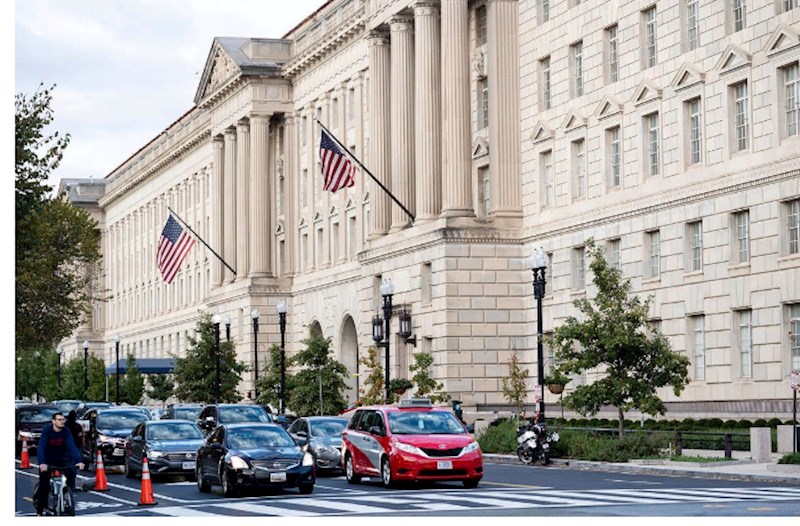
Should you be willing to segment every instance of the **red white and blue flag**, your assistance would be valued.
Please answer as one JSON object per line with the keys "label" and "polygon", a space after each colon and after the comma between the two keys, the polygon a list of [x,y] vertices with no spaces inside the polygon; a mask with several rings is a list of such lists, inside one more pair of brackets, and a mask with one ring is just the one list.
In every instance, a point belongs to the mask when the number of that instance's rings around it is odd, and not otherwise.
{"label": "red white and blue flag", "polygon": [[320,153],[322,174],[324,178],[324,184],[323,189],[328,190],[334,193],[342,188],[355,186],[354,175],[356,171],[356,167],[323,129],[321,132]]}
{"label": "red white and blue flag", "polygon": [[164,280],[168,284],[172,282],[186,256],[193,245],[195,241],[181,225],[170,215],[162,231],[157,251],[157,260],[158,268]]}

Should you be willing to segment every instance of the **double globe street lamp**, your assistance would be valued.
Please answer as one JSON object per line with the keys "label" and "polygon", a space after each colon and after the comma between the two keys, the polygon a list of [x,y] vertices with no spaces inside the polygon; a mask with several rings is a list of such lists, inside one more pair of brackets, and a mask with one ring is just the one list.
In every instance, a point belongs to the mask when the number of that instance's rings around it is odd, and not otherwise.
{"label": "double globe street lamp", "polygon": [[276,307],[279,317],[279,325],[281,337],[280,354],[280,370],[279,405],[279,414],[283,416],[285,409],[285,341],[286,323],[287,305],[285,300],[281,299],[278,303]]}
{"label": "double globe street lamp", "polygon": [[390,278],[384,278],[379,289],[383,299],[383,319],[377,314],[373,317],[372,324],[373,339],[378,347],[383,347],[385,355],[385,400],[387,404],[392,399],[391,395],[390,380],[390,325],[392,310],[392,300],[394,292],[394,286]]}
{"label": "double globe street lamp", "polygon": [[260,310],[257,308],[253,308],[250,314],[253,322],[254,346],[254,389],[255,399],[258,400],[258,380],[259,376],[258,363],[258,336],[259,320]]}
{"label": "double globe street lamp", "polygon": [[58,398],[62,397],[61,396],[61,357],[63,353],[63,348],[59,346],[56,350],[57,358],[57,384]]}
{"label": "double globe street lamp", "polygon": [[215,404],[219,404],[220,396],[220,325],[221,319],[220,315],[217,313],[212,316],[212,324],[214,328],[215,336],[215,357],[216,369],[215,392]]}
{"label": "double globe street lamp", "polygon": [[118,335],[114,337],[115,346],[116,368],[116,404],[119,405],[120,403],[120,360],[119,356],[120,342],[120,338]]}
{"label": "double globe street lamp", "polygon": [[543,427],[545,424],[545,408],[543,387],[544,381],[543,338],[543,330],[542,301],[545,294],[546,282],[547,258],[542,247],[534,247],[532,257],[533,290],[537,305],[537,369],[538,383],[535,395],[538,406],[538,421]]}
{"label": "double globe street lamp", "polygon": [[83,400],[88,402],[88,352],[89,344],[88,340],[83,341],[84,359],[84,379]]}

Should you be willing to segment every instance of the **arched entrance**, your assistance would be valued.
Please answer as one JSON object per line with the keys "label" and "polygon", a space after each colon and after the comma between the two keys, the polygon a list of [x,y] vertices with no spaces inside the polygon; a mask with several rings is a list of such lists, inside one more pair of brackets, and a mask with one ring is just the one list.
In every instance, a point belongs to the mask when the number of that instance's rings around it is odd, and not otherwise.
{"label": "arched entrance", "polygon": [[313,321],[309,327],[309,334],[313,336],[318,336],[322,337],[323,335],[322,329],[320,324],[317,320]]}
{"label": "arched entrance", "polygon": [[341,332],[341,343],[339,351],[339,361],[346,366],[350,374],[347,380],[347,389],[345,393],[348,403],[352,403],[358,400],[359,377],[357,375],[359,371],[358,360],[358,339],[355,324],[351,316],[347,315],[344,319]]}

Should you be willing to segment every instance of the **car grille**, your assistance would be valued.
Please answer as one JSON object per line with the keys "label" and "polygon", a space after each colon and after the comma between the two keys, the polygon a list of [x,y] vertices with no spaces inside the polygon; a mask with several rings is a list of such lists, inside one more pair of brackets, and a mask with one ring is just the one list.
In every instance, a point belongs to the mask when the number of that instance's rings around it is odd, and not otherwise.
{"label": "car grille", "polygon": [[457,448],[449,449],[445,449],[419,448],[430,457],[456,457],[461,454],[462,448]]}
{"label": "car grille", "polygon": [[196,454],[195,452],[186,452],[182,453],[169,453],[166,458],[170,461],[191,461],[195,460]]}
{"label": "car grille", "polygon": [[464,469],[452,469],[448,470],[421,470],[418,475],[424,477],[427,476],[451,476],[466,475],[467,471]]}
{"label": "car grille", "polygon": [[273,459],[269,460],[262,460],[252,461],[251,464],[255,467],[259,468],[263,468],[271,470],[286,470],[298,464],[301,461],[294,459]]}

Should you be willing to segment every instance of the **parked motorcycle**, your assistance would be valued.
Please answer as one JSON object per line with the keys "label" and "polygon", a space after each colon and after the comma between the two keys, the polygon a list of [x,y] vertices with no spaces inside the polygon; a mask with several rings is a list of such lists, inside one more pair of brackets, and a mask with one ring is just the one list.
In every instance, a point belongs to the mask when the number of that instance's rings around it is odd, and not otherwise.
{"label": "parked motorcycle", "polygon": [[519,459],[526,464],[532,464],[538,461],[543,465],[547,465],[550,460],[550,453],[551,445],[559,440],[559,436],[557,432],[548,433],[545,429],[544,425],[538,424],[531,425],[527,423],[517,428],[517,447],[516,451]]}

